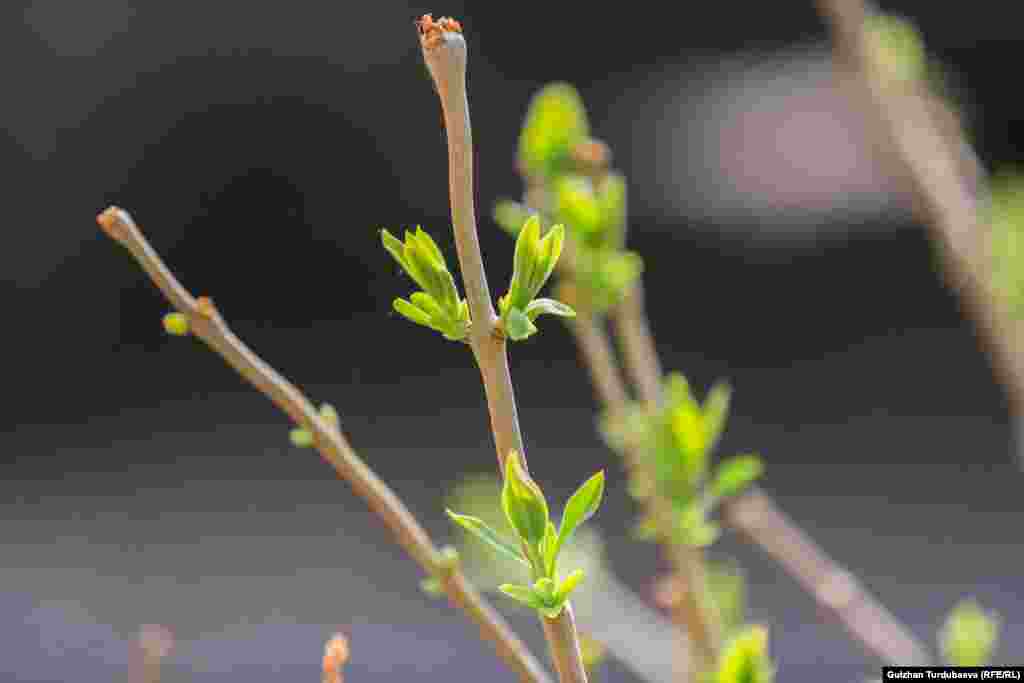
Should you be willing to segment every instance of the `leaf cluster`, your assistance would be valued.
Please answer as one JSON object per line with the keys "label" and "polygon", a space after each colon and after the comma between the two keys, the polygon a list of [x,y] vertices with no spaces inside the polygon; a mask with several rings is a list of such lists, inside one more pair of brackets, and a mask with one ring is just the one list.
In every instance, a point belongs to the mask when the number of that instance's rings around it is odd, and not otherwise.
{"label": "leaf cluster", "polygon": [[561,579],[558,572],[558,558],[562,549],[577,529],[595,513],[602,499],[604,487],[604,472],[598,472],[580,486],[567,502],[558,528],[551,520],[547,502],[541,489],[522,467],[518,454],[513,452],[506,460],[504,482],[501,493],[501,507],[506,519],[516,535],[518,544],[506,539],[480,518],[446,511],[451,520],[481,540],[496,552],[529,568],[532,585],[504,584],[498,588],[506,595],[542,613],[545,617],[554,618],[560,614],[570,594],[583,579],[583,571],[578,569]]}

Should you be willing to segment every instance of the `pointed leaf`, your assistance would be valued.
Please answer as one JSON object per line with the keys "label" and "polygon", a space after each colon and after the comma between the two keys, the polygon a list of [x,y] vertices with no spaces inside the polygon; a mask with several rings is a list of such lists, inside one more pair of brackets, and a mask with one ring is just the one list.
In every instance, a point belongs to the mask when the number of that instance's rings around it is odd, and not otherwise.
{"label": "pointed leaf", "polygon": [[705,437],[710,449],[715,446],[723,433],[728,416],[731,394],[731,390],[727,384],[719,382],[714,385],[706,397],[702,408]]}
{"label": "pointed leaf", "polygon": [[567,576],[559,585],[556,591],[556,599],[560,601],[566,600],[574,589],[581,583],[585,575],[583,569],[576,569]]}
{"label": "pointed leaf", "polygon": [[580,486],[567,502],[561,521],[556,548],[556,554],[579,526],[593,516],[600,504],[603,495],[605,479],[604,470],[595,474]]}
{"label": "pointed leaf", "polygon": [[535,321],[538,316],[545,314],[555,315],[562,317],[571,318],[576,316],[576,312],[569,306],[553,299],[545,298],[539,298],[533,300],[527,307],[525,311],[526,317],[531,321]]}
{"label": "pointed leaf", "polygon": [[445,510],[451,520],[461,527],[477,537],[504,556],[529,566],[520,549],[503,539],[497,532],[492,529],[481,519],[467,515],[461,515],[450,510]]}
{"label": "pointed leaf", "polygon": [[540,545],[539,552],[544,565],[545,572],[547,576],[553,576],[555,571],[558,547],[557,543],[558,535],[557,531],[553,523],[549,520],[547,524],[544,537]]}
{"label": "pointed leaf", "polygon": [[382,229],[381,234],[382,242],[384,247],[393,257],[404,270],[407,270],[404,257],[404,246],[402,242],[395,237],[386,229]]}
{"label": "pointed leaf", "polygon": [[757,455],[740,455],[723,460],[719,465],[712,481],[709,486],[709,493],[713,498],[720,499],[738,494],[755,480],[762,475],[764,468],[762,460]]}
{"label": "pointed leaf", "polygon": [[411,321],[417,324],[436,329],[431,317],[425,312],[410,302],[400,298],[396,298],[393,302],[393,306],[394,310]]}

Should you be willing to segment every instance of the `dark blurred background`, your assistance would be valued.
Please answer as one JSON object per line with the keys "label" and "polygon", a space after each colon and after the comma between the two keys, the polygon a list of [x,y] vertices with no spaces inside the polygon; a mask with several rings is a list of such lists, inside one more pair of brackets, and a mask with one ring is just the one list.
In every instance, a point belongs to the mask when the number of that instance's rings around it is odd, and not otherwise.
{"label": "dark blurred background", "polygon": [[[494,458],[479,378],[466,351],[394,316],[389,302],[410,288],[379,244],[378,229],[424,225],[454,259],[448,212],[445,135],[411,22],[425,11],[461,17],[468,41],[482,242],[494,290],[510,275],[512,243],[488,217],[495,200],[522,192],[513,164],[518,132],[529,97],[546,82],[565,79],[580,88],[596,135],[609,143],[630,184],[631,246],[646,256],[649,313],[667,368],[685,372],[702,393],[715,378],[728,378],[737,392],[724,452],[757,449],[769,463],[764,488],[928,642],[955,600],[970,594],[1004,614],[1002,662],[1012,663],[1024,639],[1020,476],[1005,398],[954,296],[943,289],[932,246],[871,156],[856,109],[833,89],[825,31],[810,2],[633,4],[606,10],[592,4],[501,3],[149,2],[38,0],[8,4],[1,30],[0,166],[5,180],[5,244],[0,250],[5,317],[0,539],[0,678],[14,681],[125,680],[131,640],[141,623],[165,623],[179,639],[167,680],[270,681],[316,679],[323,640],[339,626],[351,636],[353,681],[512,680],[456,612],[418,594],[419,572],[315,454],[289,446],[287,420],[197,343],[165,337],[159,320],[168,307],[127,255],[101,235],[92,217],[111,202],[129,209],[188,288],[212,296],[237,333],[315,399],[334,402],[359,453],[406,499],[440,541],[450,537],[439,497],[463,472],[489,472]],[[988,166],[1019,162],[1024,154],[1024,105],[1008,69],[1022,46],[1012,2],[944,3],[919,1],[884,4],[916,21],[949,77],[980,155]],[[534,471],[560,500],[591,470],[619,467],[594,433],[594,400],[568,334],[551,320],[541,335],[513,348],[513,371]],[[878,675],[873,663],[768,559],[728,535],[715,552],[739,558],[749,572],[752,618],[769,624],[784,681]],[[597,519],[619,578],[646,596],[657,563],[654,551],[627,538],[634,515],[620,476],[613,476],[607,507]],[[540,632],[531,617],[512,612],[514,623],[541,653]],[[604,680],[634,680],[613,661]]]}

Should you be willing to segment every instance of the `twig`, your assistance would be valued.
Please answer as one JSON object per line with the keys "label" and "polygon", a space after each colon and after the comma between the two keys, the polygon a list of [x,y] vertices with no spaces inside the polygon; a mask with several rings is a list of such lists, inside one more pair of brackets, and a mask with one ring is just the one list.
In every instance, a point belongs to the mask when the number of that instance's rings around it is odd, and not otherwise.
{"label": "twig", "polygon": [[[688,548],[680,547],[668,533],[663,533],[660,540],[679,580],[678,585],[685,587],[683,593],[676,596],[672,610],[674,621],[685,629],[689,639],[683,648],[686,654],[699,659],[699,666],[684,664],[679,667],[681,674],[688,671],[691,675],[712,669],[721,641],[721,630],[713,608],[701,603],[700,593],[707,583],[703,573],[703,558]],[[588,368],[600,402],[611,420],[622,414],[629,401],[628,389],[616,363],[608,334],[594,318],[585,311],[578,311],[575,319],[570,321],[570,326],[585,364]],[[654,492],[643,502],[647,512],[655,517],[657,528],[663,530],[672,529],[673,523],[671,507]],[[624,453],[626,465],[634,478],[647,476],[639,456],[632,445],[627,444]],[[660,381],[659,392],[649,398],[656,402],[660,397]],[[635,335],[630,338],[636,340],[639,336]],[[644,353],[646,357],[657,358]]]}
{"label": "twig", "polygon": [[249,349],[229,328],[209,298],[192,296],[177,280],[150,245],[127,212],[111,207],[98,216],[98,221],[108,235],[128,250],[175,309],[187,318],[190,331],[218,354],[245,379],[288,415],[295,424],[309,431],[320,454],[369,506],[388,528],[397,542],[427,573],[438,576],[442,586],[452,603],[464,611],[477,624],[484,639],[492,643],[502,659],[524,682],[549,683],[547,674],[501,617],[468,582],[458,568],[447,565],[425,531],[395,494],[356,454],[342,433],[322,418],[312,404],[298,389]]}
{"label": "twig", "polygon": [[[504,460],[513,451],[518,452],[525,468],[526,458],[509,370],[505,336],[501,333],[491,299],[479,244],[474,208],[472,135],[466,87],[467,49],[459,24],[448,18],[435,22],[427,15],[419,23],[421,49],[439,94],[448,141],[450,200],[456,247],[472,319],[469,340],[484,383],[500,471],[504,472]],[[549,649],[562,683],[586,683],[587,679],[571,605],[567,603],[561,613],[554,619],[542,618]]]}
{"label": "twig", "polygon": [[883,82],[874,66],[865,23],[873,11],[863,0],[817,0],[819,11],[830,25],[834,38],[837,72],[846,74],[857,91],[873,137],[873,149],[894,167],[897,176],[906,183],[922,220],[943,250],[947,285],[959,294],[964,313],[976,322],[995,371],[1000,377],[1016,414],[1024,413],[1024,324],[1013,320],[992,289],[986,225],[980,216],[977,191],[984,180],[984,171],[957,125],[949,125],[949,109],[921,83],[900,84],[897,88]]}

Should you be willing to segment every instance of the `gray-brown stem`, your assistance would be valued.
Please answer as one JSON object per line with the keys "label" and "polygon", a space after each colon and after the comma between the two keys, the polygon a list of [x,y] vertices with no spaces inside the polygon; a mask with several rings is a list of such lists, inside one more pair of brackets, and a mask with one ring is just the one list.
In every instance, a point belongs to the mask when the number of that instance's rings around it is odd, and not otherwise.
{"label": "gray-brown stem", "polygon": [[[509,372],[505,337],[500,332],[490,295],[479,244],[474,208],[472,138],[466,86],[466,46],[462,34],[442,28],[425,31],[421,24],[421,48],[440,98],[448,138],[450,199],[454,232],[461,272],[473,321],[469,340],[482,376],[496,445],[500,472],[510,450],[518,450],[525,467],[526,457],[519,425],[514,393]],[[542,618],[550,652],[562,683],[588,683],[571,608],[567,602],[566,607],[557,618],[550,620]]]}

